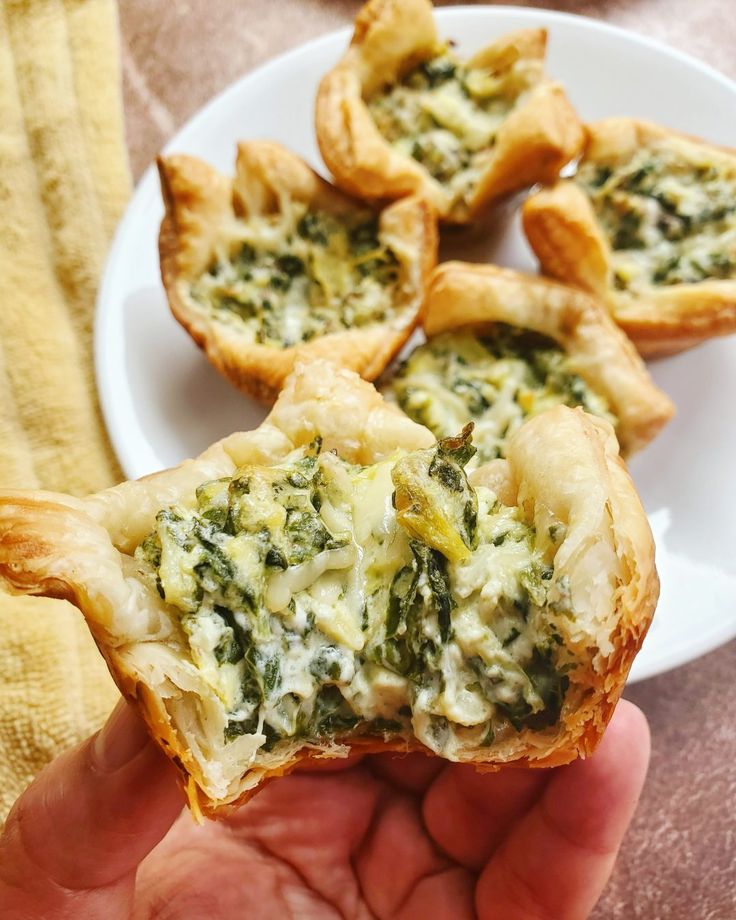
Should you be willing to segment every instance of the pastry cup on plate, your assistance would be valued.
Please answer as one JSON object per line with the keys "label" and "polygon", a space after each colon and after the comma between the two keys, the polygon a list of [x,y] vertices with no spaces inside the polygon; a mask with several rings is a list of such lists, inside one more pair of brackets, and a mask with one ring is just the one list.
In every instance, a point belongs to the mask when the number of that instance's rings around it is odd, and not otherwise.
{"label": "pastry cup on plate", "polygon": [[555,180],[561,168],[578,154],[583,140],[582,128],[560,85],[549,80],[542,72],[547,38],[545,29],[525,29],[497,39],[463,63],[438,36],[429,0],[371,0],[357,15],[353,39],[344,57],[322,80],[317,97],[316,128],[321,154],[341,187],[365,199],[394,199],[417,192],[432,202],[443,221],[462,224],[473,220],[492,199],[536,183]]}
{"label": "pastry cup on plate", "polygon": [[0,492],[0,583],[12,591],[67,598],[80,607],[122,693],[137,703],[155,739],[176,764],[194,814],[221,815],[250,797],[262,784],[311,758],[345,757],[350,751],[422,751],[485,768],[555,766],[592,752],[602,735],[654,612],[658,591],[651,530],[607,422],[562,406],[530,420],[511,440],[506,458],[474,471],[471,486],[462,468],[472,450],[468,432],[435,445],[433,435],[384,402],[375,389],[352,372],[316,360],[294,370],[266,421],[254,432],[232,435],[179,467],[81,499],[44,492]]}
{"label": "pastry cup on plate", "polygon": [[423,324],[429,340],[412,351],[384,389],[412,419],[427,426],[438,437],[443,437],[469,419],[475,422],[474,442],[479,451],[474,460],[481,463],[504,455],[508,439],[530,417],[558,404],[580,407],[613,423],[624,456],[637,451],[652,439],[673,414],[674,407],[668,396],[655,386],[637,352],[597,299],[575,288],[496,266],[446,262],[437,267],[430,282]]}
{"label": "pastry cup on plate", "polygon": [[265,403],[273,402],[295,361],[324,356],[373,380],[405,342],[420,317],[427,277],[436,260],[436,221],[429,205],[414,196],[382,209],[368,207],[346,196],[314,173],[302,160],[274,142],[249,142],[239,144],[235,177],[231,180],[196,158],[178,155],[158,159],[165,209],[159,240],[161,272],[171,310],[216,368],[238,388]]}
{"label": "pastry cup on plate", "polygon": [[588,126],[588,143],[575,178],[561,182],[532,196],[522,208],[525,233],[546,274],[595,293],[606,303],[613,316],[644,356],[667,355],[691,347],[712,337],[736,332],[736,153],[647,122],[615,117]]}

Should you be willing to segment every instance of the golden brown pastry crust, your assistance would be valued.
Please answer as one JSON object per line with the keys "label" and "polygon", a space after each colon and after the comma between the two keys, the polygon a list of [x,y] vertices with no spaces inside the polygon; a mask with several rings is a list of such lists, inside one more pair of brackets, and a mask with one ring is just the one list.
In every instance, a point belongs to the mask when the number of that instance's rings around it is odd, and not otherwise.
{"label": "golden brown pastry crust", "polygon": [[[238,744],[248,744],[248,735],[225,743],[215,694],[190,662],[178,619],[145,580],[136,577],[131,551],[151,529],[158,509],[172,502],[191,503],[198,483],[231,474],[244,463],[276,463],[297,445],[308,443],[319,430],[327,447],[356,462],[367,463],[387,458],[397,449],[413,450],[434,443],[431,434],[385,403],[374,388],[349,371],[317,362],[297,367],[267,420],[254,432],[232,435],[182,466],[81,499],[39,492],[0,492],[0,580],[11,591],[68,598],[81,609],[121,691],[137,703],[153,735],[178,768],[193,813],[217,816],[243,803],[264,781],[290,771],[305,759],[345,756],[351,748],[366,752],[424,750],[418,743],[345,738],[319,748],[295,747],[289,756],[243,773]],[[553,517],[566,525],[566,535],[555,555],[555,573],[566,577],[577,619],[564,618],[565,641],[587,664],[572,671],[560,722],[545,731],[526,731],[467,756],[482,769],[496,770],[504,766],[542,767],[565,763],[594,749],[621,693],[630,666],[651,620],[658,592],[652,537],[644,512],[618,452],[611,426],[580,411],[559,407],[528,422],[510,442],[508,459],[474,471],[476,482],[487,474],[501,495],[512,496],[542,533]]]}
{"label": "golden brown pastry crust", "polygon": [[413,196],[379,211],[379,230],[395,242],[404,288],[391,320],[319,336],[299,345],[281,348],[254,342],[235,325],[221,320],[189,295],[187,286],[209,268],[216,244],[229,234],[237,217],[281,211],[292,199],[336,215],[366,206],[355,202],[319,177],[303,161],[279,145],[271,142],[249,142],[238,145],[235,179],[229,180],[205,163],[183,154],[159,158],[158,165],[166,211],[159,234],[160,271],[172,313],[206,354],[212,364],[239,389],[264,403],[272,403],[296,361],[325,358],[355,371],[369,381],[377,377],[403,345],[420,317],[428,275],[436,261],[437,239],[435,216],[427,203]]}
{"label": "golden brown pastry crust", "polygon": [[[604,301],[615,319],[645,357],[663,356],[687,349],[712,337],[736,331],[736,280],[713,280],[648,289],[637,296],[614,288],[610,246],[599,224],[588,196],[575,180],[564,180],[528,198],[523,207],[523,225],[528,240],[546,274],[594,293]],[[736,151],[726,150],[648,122],[625,118],[611,118],[586,127],[588,139],[582,162],[614,164],[625,161],[640,148],[692,149],[693,143],[721,158],[736,162]]]}
{"label": "golden brown pastry crust", "polygon": [[675,411],[671,400],[653,383],[642,361],[627,338],[610,318],[604,306],[594,298],[574,288],[497,266],[446,261],[434,271],[430,284],[423,324],[428,337],[466,326],[481,326],[487,323],[500,322],[534,330],[557,341],[570,358],[573,370],[607,400],[618,420],[617,435],[623,454],[631,454],[653,439]]}
{"label": "golden brown pastry crust", "polygon": [[561,86],[541,75],[546,46],[545,29],[524,29],[500,38],[470,58],[468,65],[501,70],[520,58],[539,63],[539,81],[512,110],[496,134],[493,157],[468,203],[453,207],[449,194],[417,161],[393,148],[378,131],[363,97],[400,76],[404,70],[435,53],[440,41],[429,0],[371,0],[357,14],[353,39],[344,57],[321,81],[316,104],[316,129],[320,152],[340,187],[365,199],[394,199],[417,192],[432,202],[442,220],[452,223],[469,223],[495,198],[539,182],[553,182],[564,165],[578,154],[583,141],[583,129]]}

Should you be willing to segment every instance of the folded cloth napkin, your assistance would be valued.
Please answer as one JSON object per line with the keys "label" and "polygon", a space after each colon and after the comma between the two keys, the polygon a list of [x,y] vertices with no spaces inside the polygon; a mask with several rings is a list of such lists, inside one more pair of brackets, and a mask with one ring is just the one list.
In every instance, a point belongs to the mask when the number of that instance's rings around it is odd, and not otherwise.
{"label": "folded cloth napkin", "polygon": [[[0,6],[0,365],[0,487],[49,489],[81,494],[105,487],[122,478],[103,425],[95,388],[92,349],[94,298],[109,241],[130,191],[121,101],[117,12],[114,0],[5,0]],[[0,596],[0,822],[29,780],[48,760],[98,726],[115,702],[117,692],[79,614],[66,601]]]}

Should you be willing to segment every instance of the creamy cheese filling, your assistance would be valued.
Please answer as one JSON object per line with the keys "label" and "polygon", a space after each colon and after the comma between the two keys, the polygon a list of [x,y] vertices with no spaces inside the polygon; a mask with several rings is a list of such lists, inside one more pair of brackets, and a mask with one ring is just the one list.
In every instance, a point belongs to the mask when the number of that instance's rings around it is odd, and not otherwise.
{"label": "creamy cheese filling", "polygon": [[495,72],[466,66],[460,62],[448,47],[441,47],[436,55],[414,67],[397,83],[385,87],[365,100],[379,132],[398,150],[419,162],[446,190],[453,201],[469,201],[489,163],[498,130],[523,93],[538,79],[539,63],[519,60]]}
{"label": "creamy cheese filling", "polygon": [[692,145],[675,151],[665,148],[639,150],[624,164],[583,163],[576,177],[589,196],[597,216],[612,248],[613,280],[617,289],[635,293],[647,288],[736,277],[736,168],[725,161],[717,161],[707,149]]}
{"label": "creamy cheese filling", "polygon": [[205,484],[198,490],[196,506],[163,509],[155,529],[136,551],[137,560],[178,616],[195,664],[228,713],[226,739],[249,733],[265,753],[294,742],[323,743],[351,734],[418,738],[429,748],[449,758],[525,728],[543,728],[556,722],[568,684],[569,661],[555,624],[557,616],[574,617],[569,604],[560,604],[565,589],[553,579],[553,556],[565,530],[562,524],[539,538],[518,508],[502,505],[488,488],[471,488],[463,468],[473,451],[467,435],[369,467],[353,466],[315,444],[273,468],[245,467],[234,477]]}
{"label": "creamy cheese filling", "polygon": [[569,358],[552,339],[498,323],[493,334],[480,335],[468,330],[441,334],[418,346],[404,362],[384,389],[387,398],[397,403],[408,416],[429,428],[437,438],[448,437],[471,419],[474,423],[473,442],[478,451],[470,466],[504,456],[507,440],[525,420],[556,405],[581,406],[593,414],[606,418],[615,426],[617,421],[605,399],[573,371]]}
{"label": "creamy cheese filling", "polygon": [[282,348],[296,345],[321,335],[389,320],[396,315],[395,304],[400,297],[402,284],[399,262],[391,247],[382,239],[376,216],[367,211],[356,211],[339,218],[322,211],[309,211],[303,203],[293,202],[278,215],[262,215],[240,220],[207,271],[187,287],[192,298],[222,321],[234,324],[254,342]]}

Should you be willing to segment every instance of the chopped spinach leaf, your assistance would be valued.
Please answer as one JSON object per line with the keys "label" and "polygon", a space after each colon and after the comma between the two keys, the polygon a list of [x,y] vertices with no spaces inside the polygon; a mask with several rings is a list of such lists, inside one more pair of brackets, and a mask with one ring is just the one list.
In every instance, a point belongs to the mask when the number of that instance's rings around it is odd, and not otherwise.
{"label": "chopped spinach leaf", "polygon": [[297,735],[312,739],[335,737],[346,734],[354,728],[360,720],[344,698],[337,687],[333,685],[326,685],[321,688],[314,701],[311,711],[307,717],[301,715]]}
{"label": "chopped spinach leaf", "polygon": [[324,682],[339,681],[342,673],[342,654],[338,648],[334,646],[323,646],[319,650],[316,656],[312,661],[310,665],[310,673],[315,677]]}
{"label": "chopped spinach leaf", "polygon": [[420,569],[415,555],[411,565],[402,567],[394,576],[390,590],[388,611],[386,621],[386,637],[390,639],[394,637],[405,622],[416,598]]}
{"label": "chopped spinach leaf", "polygon": [[639,235],[641,226],[642,218],[640,214],[630,209],[621,215],[618,224],[612,244],[615,250],[636,249],[643,249],[644,243]]}
{"label": "chopped spinach leaf", "polygon": [[419,68],[421,72],[426,78],[430,86],[436,86],[451,79],[455,76],[457,70],[457,66],[452,60],[442,57],[430,59],[421,63]]}

